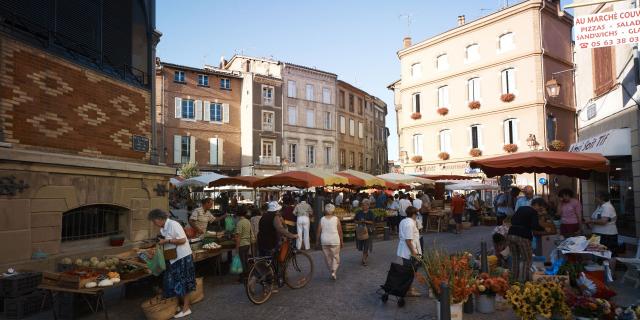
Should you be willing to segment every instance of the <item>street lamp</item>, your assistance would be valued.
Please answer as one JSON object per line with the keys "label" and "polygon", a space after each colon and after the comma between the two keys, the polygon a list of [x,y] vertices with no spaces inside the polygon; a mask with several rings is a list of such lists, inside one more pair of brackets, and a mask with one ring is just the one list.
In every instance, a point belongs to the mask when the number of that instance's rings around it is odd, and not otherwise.
{"label": "street lamp", "polygon": [[547,93],[550,97],[554,98],[558,97],[560,92],[561,86],[554,77],[551,80],[547,81],[545,86],[546,88]]}

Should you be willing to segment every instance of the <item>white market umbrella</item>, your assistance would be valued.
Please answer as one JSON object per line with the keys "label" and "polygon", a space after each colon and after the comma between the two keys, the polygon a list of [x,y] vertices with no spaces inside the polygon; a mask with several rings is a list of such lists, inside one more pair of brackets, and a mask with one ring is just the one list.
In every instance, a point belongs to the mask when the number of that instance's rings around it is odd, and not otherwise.
{"label": "white market umbrella", "polygon": [[415,176],[396,173],[388,173],[382,174],[376,177],[395,183],[404,184],[416,184],[414,183],[421,184],[434,185],[436,181],[429,179],[423,178]]}
{"label": "white market umbrella", "polygon": [[461,182],[454,184],[446,185],[445,188],[447,190],[466,190],[464,191],[473,190],[499,190],[499,186],[495,185],[487,184],[475,181],[463,181],[465,182]]}
{"label": "white market umbrella", "polygon": [[182,184],[184,180],[181,180],[181,178],[170,178],[169,182],[176,187],[180,187]]}
{"label": "white market umbrella", "polygon": [[228,176],[218,174],[216,173],[209,173],[198,176],[190,178],[185,180],[179,185],[180,187],[187,186],[202,187],[206,187],[212,182],[222,178],[226,178]]}

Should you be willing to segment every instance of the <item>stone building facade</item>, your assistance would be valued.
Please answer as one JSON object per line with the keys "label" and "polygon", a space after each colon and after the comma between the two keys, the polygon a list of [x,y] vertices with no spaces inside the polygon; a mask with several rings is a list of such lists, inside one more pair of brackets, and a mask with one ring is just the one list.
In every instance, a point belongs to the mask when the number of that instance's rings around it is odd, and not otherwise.
{"label": "stone building facade", "polygon": [[338,162],[340,170],[350,169],[360,171],[365,171],[366,138],[367,138],[365,127],[368,121],[365,115],[365,103],[368,98],[367,93],[356,87],[339,79],[337,87],[337,95],[338,99],[337,108],[337,140],[339,149],[338,154]]}
{"label": "stone building facade", "polygon": [[241,150],[240,141],[240,106],[242,83],[242,76],[240,72],[233,72],[206,66],[202,69],[161,62],[156,71],[157,98],[157,114],[160,162],[177,169],[184,163],[197,162],[200,170],[206,172],[216,172],[226,175],[238,175],[240,171]]}
{"label": "stone building facade", "polygon": [[[81,22],[73,17],[50,12],[39,16],[20,1],[6,1],[0,4],[0,13],[3,17],[0,35],[0,188],[0,239],[0,267],[52,269],[57,258],[65,256],[96,256],[124,248],[109,247],[109,235],[123,235],[127,247],[140,240],[152,238],[157,231],[145,217],[150,208],[167,209],[166,183],[173,170],[149,164],[155,161],[153,85],[155,43],[159,37],[154,31],[155,1],[129,3],[117,0],[109,3],[89,2],[80,4],[80,11],[97,10],[113,13],[110,19],[101,20],[99,15],[82,21],[90,25],[92,30],[100,30],[102,43],[91,42],[96,38],[87,38],[87,26],[73,25]],[[38,27],[43,18],[49,32],[42,33]],[[104,45],[108,43],[127,50],[116,52]],[[122,28],[106,28],[110,23],[118,23]],[[60,24],[71,28],[57,30]]]}
{"label": "stone building facade", "polygon": [[370,152],[372,164],[370,169],[370,173],[376,175],[387,173],[388,169],[387,161],[388,155],[387,141],[389,134],[389,132],[386,126],[385,121],[387,113],[387,104],[377,97],[373,97],[371,102],[373,114],[373,149],[371,154]]}

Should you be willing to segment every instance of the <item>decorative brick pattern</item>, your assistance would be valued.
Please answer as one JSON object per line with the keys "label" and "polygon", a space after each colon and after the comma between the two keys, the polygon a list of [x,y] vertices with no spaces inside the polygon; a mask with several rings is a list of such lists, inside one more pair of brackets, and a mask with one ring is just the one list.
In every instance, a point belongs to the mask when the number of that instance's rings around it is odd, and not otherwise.
{"label": "decorative brick pattern", "polygon": [[[93,126],[97,126],[102,123],[110,119],[96,104],[92,103],[88,103],[78,107],[76,110],[79,116],[83,118],[88,124]],[[95,117],[93,118],[90,116],[89,111],[93,111],[95,113]]]}
{"label": "decorative brick pattern", "polygon": [[70,126],[61,118],[57,114],[50,112],[45,112],[44,114],[38,115],[26,120],[26,122],[31,123],[38,132],[43,133],[47,137],[53,138],[57,138],[73,130],[74,129]]}
{"label": "decorative brick pattern", "polygon": [[[44,70],[26,76],[31,79],[32,79],[35,84],[47,94],[56,97],[72,91],[74,90],[55,72],[50,70]],[[53,85],[57,85],[54,88]]]}

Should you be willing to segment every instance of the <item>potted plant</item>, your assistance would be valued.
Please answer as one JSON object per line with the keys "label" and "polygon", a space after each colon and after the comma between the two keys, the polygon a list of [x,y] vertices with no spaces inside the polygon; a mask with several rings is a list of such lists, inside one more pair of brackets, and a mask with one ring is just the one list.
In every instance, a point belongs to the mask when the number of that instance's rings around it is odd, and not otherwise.
{"label": "potted plant", "polygon": [[478,148],[472,148],[469,153],[472,157],[477,157],[482,155],[482,151]]}
{"label": "potted plant", "polygon": [[421,113],[419,112],[415,112],[411,114],[411,118],[414,120],[422,119],[421,118]]}
{"label": "potted plant", "polygon": [[515,144],[506,144],[503,146],[503,150],[509,153],[512,153],[517,151],[518,150],[518,146]]}
{"label": "potted plant", "polygon": [[552,279],[544,279],[533,282],[527,282],[524,284],[517,283],[512,285],[506,293],[505,297],[507,301],[512,307],[516,314],[523,319],[535,319],[541,317],[548,319],[559,316],[563,319],[570,319],[571,315],[571,311],[566,302],[563,285],[556,280]]}
{"label": "potted plant", "polygon": [[566,144],[562,141],[557,139],[550,142],[549,149],[552,151],[564,151],[566,147]]}
{"label": "potted plant", "polygon": [[482,106],[481,105],[479,101],[472,101],[468,103],[468,107],[473,110],[478,109]]}
{"label": "potted plant", "polygon": [[509,274],[506,270],[500,275],[491,275],[487,273],[481,273],[476,280],[475,286],[477,298],[476,301],[476,306],[479,313],[487,314],[495,312],[495,301],[496,295],[504,296],[509,288],[508,280]]}
{"label": "potted plant", "polygon": [[440,152],[438,155],[438,157],[442,160],[447,160],[451,157],[450,156],[447,152]]}
{"label": "potted plant", "polygon": [[438,114],[442,115],[443,116],[447,115],[449,111],[448,108],[444,107],[441,107],[437,109]]}
{"label": "potted plant", "polygon": [[420,163],[422,160],[422,156],[418,155],[414,155],[411,159],[414,163]]}
{"label": "potted plant", "polygon": [[504,93],[506,94],[502,94],[500,99],[504,102],[511,102],[515,99],[515,95],[512,93]]}

